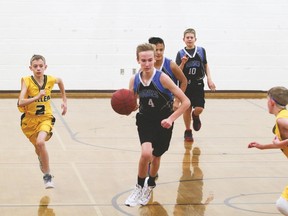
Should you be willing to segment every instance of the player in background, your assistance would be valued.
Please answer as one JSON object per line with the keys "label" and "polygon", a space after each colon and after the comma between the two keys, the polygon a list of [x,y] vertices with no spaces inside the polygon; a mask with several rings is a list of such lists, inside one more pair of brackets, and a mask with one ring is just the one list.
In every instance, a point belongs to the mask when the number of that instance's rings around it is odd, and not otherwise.
{"label": "player in background", "polygon": [[208,87],[213,91],[216,91],[216,86],[212,80],[210,70],[208,65],[206,56],[206,52],[204,48],[196,45],[196,33],[194,29],[189,28],[184,31],[184,35],[183,40],[186,46],[177,53],[176,59],[176,63],[181,69],[188,80],[188,84],[185,92],[186,96],[190,99],[191,105],[189,109],[187,109],[183,115],[184,122],[186,129],[184,133],[184,137],[185,141],[193,141],[193,136],[191,128],[191,117],[193,120],[193,128],[195,131],[199,131],[201,127],[200,115],[204,109],[205,100],[204,87],[204,82],[203,80],[206,75]]}
{"label": "player in background", "polygon": [[[180,88],[184,93],[187,87],[187,80],[185,76],[180,68],[175,62],[168,58],[164,56],[165,46],[164,40],[162,38],[158,37],[152,37],[148,39],[149,44],[154,44],[156,47],[156,51],[154,67],[159,70],[165,73],[173,80],[176,85],[179,85]],[[175,110],[179,107],[180,103],[179,99],[175,98],[173,106],[174,111]]]}
{"label": "player in background", "polygon": [[[276,119],[275,125],[272,130],[275,135],[274,139],[270,143],[266,144],[261,144],[257,142],[253,142],[249,143],[248,148],[257,148],[262,150],[267,149],[281,149],[284,154],[288,157],[288,111],[286,107],[288,103],[288,88],[277,86],[272,88],[268,91],[267,104],[269,113],[275,115]],[[288,186],[286,186],[276,204],[278,210],[284,215],[288,216]]]}
{"label": "player in background", "polygon": [[51,98],[51,94],[54,84],[58,84],[61,94],[63,102],[61,106],[62,110],[62,115],[65,115],[67,111],[67,101],[63,81],[59,78],[43,74],[47,68],[46,61],[44,57],[40,55],[33,55],[30,61],[30,65],[29,67],[33,74],[34,75],[23,77],[21,79],[21,89],[18,101],[18,108],[23,113],[21,117],[21,128],[23,132],[34,146],[39,160],[41,170],[44,175],[43,177],[45,188],[54,188],[54,185],[52,181],[52,175],[50,174],[49,159],[48,153],[45,144],[52,136],[52,130],[55,120],[50,103]]}
{"label": "player in background", "polygon": [[[164,73],[158,70],[154,67],[155,59],[155,46],[149,43],[147,43],[138,45],[136,50],[137,60],[141,68],[139,72],[134,75],[130,80],[129,87],[139,98],[139,110],[136,116],[136,122],[141,148],[141,154],[138,166],[137,185],[125,202],[125,205],[130,206],[135,206],[138,204],[145,205],[149,202],[153,188],[156,186],[155,179],[160,166],[160,161],[162,156],[169,148],[174,122],[190,105],[190,101],[176,84]],[[179,99],[181,104],[177,110],[173,111],[173,95]],[[151,161],[151,168],[148,178],[147,175],[148,165]]]}
{"label": "player in background", "polygon": [[[184,93],[187,87],[187,80],[185,76],[180,68],[175,62],[168,58],[164,56],[165,46],[164,40],[162,38],[158,37],[151,37],[147,40],[150,44],[154,44],[156,48],[155,59],[154,67],[158,70],[163,72],[167,74],[174,82],[175,84],[179,86]],[[173,110],[175,110],[179,107],[180,103],[179,99],[174,97]],[[150,164],[148,168],[148,174],[150,170]],[[158,172],[157,174],[157,179],[158,177]]]}

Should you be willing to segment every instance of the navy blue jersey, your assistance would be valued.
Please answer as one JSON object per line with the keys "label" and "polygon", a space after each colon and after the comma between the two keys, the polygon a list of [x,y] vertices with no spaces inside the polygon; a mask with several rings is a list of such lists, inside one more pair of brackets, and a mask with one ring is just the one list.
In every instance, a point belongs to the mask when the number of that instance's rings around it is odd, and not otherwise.
{"label": "navy blue jersey", "polygon": [[207,64],[206,53],[204,48],[196,46],[194,49],[188,50],[186,48],[182,49],[177,53],[176,62],[179,66],[181,63],[181,59],[185,54],[188,58],[188,60],[186,63],[183,68],[183,72],[186,77],[188,81],[188,84],[194,81],[198,81],[203,79],[205,76],[205,69],[204,65]]}
{"label": "navy blue jersey", "polygon": [[161,71],[155,69],[152,76],[151,80],[146,86],[142,81],[141,77],[142,71],[139,72],[135,75],[133,91],[139,95],[139,113],[156,118],[158,117],[161,118],[164,116],[167,117],[173,112],[173,95],[168,89],[164,88],[160,81],[160,77],[162,73]]}
{"label": "navy blue jersey", "polygon": [[165,57],[164,56],[164,60],[162,65],[160,69],[163,72],[169,76],[173,81],[177,86],[177,82],[178,82],[170,66],[171,60],[172,59],[169,59]]}

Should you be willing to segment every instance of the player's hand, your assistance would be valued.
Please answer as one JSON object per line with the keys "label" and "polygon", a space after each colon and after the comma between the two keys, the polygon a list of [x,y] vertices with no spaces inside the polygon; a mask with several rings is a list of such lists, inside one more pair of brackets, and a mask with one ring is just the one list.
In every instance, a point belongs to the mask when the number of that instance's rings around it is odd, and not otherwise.
{"label": "player's hand", "polygon": [[254,148],[254,147],[262,150],[263,148],[264,150],[264,145],[260,144],[257,142],[251,142],[250,144],[249,142],[248,148]]}
{"label": "player's hand", "polygon": [[45,89],[41,89],[38,95],[38,99],[43,98],[41,97],[46,95]]}
{"label": "player's hand", "polygon": [[173,121],[172,123],[167,117],[167,119],[163,119],[161,122],[161,126],[164,128],[169,129],[172,125]]}
{"label": "player's hand", "polygon": [[215,91],[216,89],[216,87],[213,81],[209,79],[207,81],[208,86],[210,90]]}
{"label": "player's hand", "polygon": [[277,136],[275,136],[272,142],[272,143],[277,145],[281,142]]}
{"label": "player's hand", "polygon": [[67,104],[66,103],[62,103],[61,106],[62,111],[62,115],[65,115],[67,111]]}
{"label": "player's hand", "polygon": [[251,148],[256,147],[256,142],[252,142],[248,144],[248,148]]}
{"label": "player's hand", "polygon": [[181,62],[184,64],[182,65],[186,64],[187,60],[188,62],[189,57],[186,55],[185,55],[181,58]]}

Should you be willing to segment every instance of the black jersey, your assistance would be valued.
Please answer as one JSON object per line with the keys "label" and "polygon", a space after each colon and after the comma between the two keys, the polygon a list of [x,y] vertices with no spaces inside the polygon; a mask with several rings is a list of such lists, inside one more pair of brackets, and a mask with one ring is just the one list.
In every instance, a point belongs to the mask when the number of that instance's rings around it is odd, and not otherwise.
{"label": "black jersey", "polygon": [[206,53],[204,48],[196,46],[194,49],[188,50],[184,48],[185,49],[182,49],[177,53],[176,62],[179,66],[181,64],[181,60],[184,55],[188,56],[188,60],[186,63],[183,68],[183,72],[187,79],[189,84],[190,82],[202,80],[205,76],[205,69],[204,65],[207,64]]}
{"label": "black jersey", "polygon": [[134,83],[134,92],[139,95],[139,113],[155,118],[160,117],[168,117],[173,111],[173,95],[168,89],[164,88],[160,81],[160,77],[163,72],[159,71],[155,69],[151,78],[150,82],[146,85],[142,82],[141,76],[142,72],[138,72],[135,76]]}

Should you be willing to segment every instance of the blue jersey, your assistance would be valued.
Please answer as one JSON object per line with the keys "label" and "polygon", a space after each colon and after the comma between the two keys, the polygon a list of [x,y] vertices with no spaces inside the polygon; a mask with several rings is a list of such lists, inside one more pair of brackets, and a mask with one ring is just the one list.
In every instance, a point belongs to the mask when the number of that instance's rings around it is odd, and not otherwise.
{"label": "blue jersey", "polygon": [[151,78],[150,82],[146,85],[142,82],[141,76],[142,72],[138,72],[135,76],[133,89],[135,93],[137,93],[139,97],[139,113],[146,115],[146,114],[156,118],[159,117],[164,117],[162,116],[168,117],[173,111],[173,95],[168,89],[164,88],[160,81],[160,77],[162,72],[155,69]]}
{"label": "blue jersey", "polygon": [[176,61],[176,63],[180,66],[182,57],[185,55],[188,57],[188,61],[186,63],[183,68],[183,72],[187,79],[189,84],[194,81],[197,81],[202,80],[205,76],[205,69],[204,65],[207,64],[206,53],[204,48],[195,46],[195,49],[187,50],[185,48],[180,50],[177,54]]}
{"label": "blue jersey", "polygon": [[162,65],[160,69],[163,72],[169,76],[173,81],[177,86],[177,84],[178,81],[172,71],[171,66],[170,68],[171,59],[169,59],[165,57],[164,56],[164,60]]}

